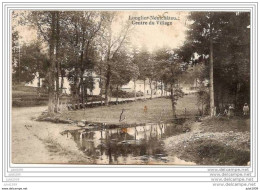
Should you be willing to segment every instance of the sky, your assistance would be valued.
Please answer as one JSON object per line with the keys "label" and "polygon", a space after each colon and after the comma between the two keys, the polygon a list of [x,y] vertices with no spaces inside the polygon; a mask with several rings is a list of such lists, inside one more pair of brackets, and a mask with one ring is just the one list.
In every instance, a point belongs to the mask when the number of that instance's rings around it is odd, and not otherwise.
{"label": "sky", "polygon": [[[151,51],[156,49],[162,47],[176,48],[182,45],[185,40],[185,32],[187,28],[186,24],[188,12],[178,11],[180,12],[174,11],[136,11],[134,12],[121,12],[122,15],[124,15],[124,19],[129,20],[132,24],[134,28],[134,32],[131,36],[131,40],[130,40],[132,44],[138,47],[146,46],[147,49]],[[158,15],[167,17],[172,17],[172,20],[169,19],[165,20],[161,20],[161,23],[155,22],[158,21],[152,18],[158,16]],[[151,20],[155,24],[153,25],[150,24]],[[139,22],[147,22],[146,25]],[[141,24],[136,24],[137,21]],[[134,17],[137,19],[132,19]],[[168,23],[169,25],[164,24]],[[148,17],[148,19],[145,18]]]}
{"label": "sky", "polygon": [[[185,40],[185,32],[187,29],[187,18],[188,12],[182,11],[152,11],[118,11],[119,18],[114,24],[112,29],[116,32],[120,31],[120,27],[122,27],[122,22],[130,22],[133,28],[133,32],[131,32],[129,40],[132,47],[136,47],[140,48],[144,46],[150,51],[156,50],[157,48],[166,47],[174,49],[182,45]],[[37,34],[36,30],[30,27],[26,26],[19,26],[18,24],[17,29],[21,38],[20,39],[21,43],[29,43],[32,41],[37,39]],[[13,19],[13,24],[17,24],[17,20]],[[157,22],[156,18],[163,18]]]}

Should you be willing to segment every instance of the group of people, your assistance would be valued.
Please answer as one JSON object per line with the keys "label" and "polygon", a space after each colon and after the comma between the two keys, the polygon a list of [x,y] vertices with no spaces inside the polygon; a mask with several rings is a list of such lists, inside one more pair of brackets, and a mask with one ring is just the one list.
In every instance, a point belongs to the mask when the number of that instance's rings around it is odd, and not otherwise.
{"label": "group of people", "polygon": [[[234,108],[231,104],[228,106],[228,110],[227,107],[224,111],[224,114],[222,115],[225,115],[229,117],[235,116],[234,115]],[[249,107],[247,103],[245,103],[243,107],[243,115],[245,116],[249,115]]]}

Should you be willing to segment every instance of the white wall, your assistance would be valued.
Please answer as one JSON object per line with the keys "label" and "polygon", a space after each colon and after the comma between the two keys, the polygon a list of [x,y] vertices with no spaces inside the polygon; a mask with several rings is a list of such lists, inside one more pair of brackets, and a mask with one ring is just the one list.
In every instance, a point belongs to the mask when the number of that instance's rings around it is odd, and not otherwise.
{"label": "white wall", "polygon": [[[63,88],[64,88],[62,92],[64,93],[71,94],[71,91],[70,82],[67,77],[64,77],[63,80],[64,80],[63,84]],[[94,78],[94,90],[93,90],[91,94],[90,92],[88,89],[88,93],[93,95],[99,95],[100,93],[99,82],[99,78]],[[30,82],[25,84],[25,86],[38,87],[38,78],[36,77]],[[41,78],[40,81],[41,82],[40,86],[42,86],[42,83],[44,79],[45,78]],[[59,77],[59,83],[61,86],[61,77]]]}
{"label": "white wall", "polygon": [[[137,80],[136,83],[136,92],[140,91],[147,95],[151,94],[151,89],[150,85],[149,80],[146,80],[145,83],[145,93],[144,90],[144,81],[142,80]],[[131,80],[128,84],[122,86],[121,89],[121,90],[129,92],[133,92],[134,90],[134,81]],[[155,93],[156,85],[154,83],[156,82],[153,82],[152,86],[153,92],[154,93]],[[159,88],[157,91],[157,95],[160,95],[161,94],[161,90]],[[158,83],[158,88],[160,87],[161,83]]]}

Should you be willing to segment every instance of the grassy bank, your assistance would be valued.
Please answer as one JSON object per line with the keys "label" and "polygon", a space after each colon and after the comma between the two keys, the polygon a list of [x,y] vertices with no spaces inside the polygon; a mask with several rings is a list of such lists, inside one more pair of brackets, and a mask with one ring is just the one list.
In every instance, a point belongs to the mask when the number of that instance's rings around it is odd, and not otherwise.
{"label": "grassy bank", "polygon": [[250,160],[250,120],[245,118],[239,118],[239,117],[228,119],[224,117],[220,118],[206,118],[200,123],[198,122],[191,124],[191,131],[185,134],[178,136],[172,137],[164,141],[167,150],[169,154],[177,154],[178,157],[184,160],[189,161],[195,162],[200,165],[246,165]]}
{"label": "grassy bank", "polygon": [[[161,121],[167,122],[173,118],[171,103],[170,99],[164,98],[155,98],[155,99],[143,101],[133,102],[125,104],[116,105],[112,105],[107,107],[103,106],[101,107],[91,108],[83,110],[70,111],[66,111],[59,115],[58,117],[65,120],[69,119],[78,121],[85,120],[89,122],[97,122],[118,124],[120,115],[123,109],[125,109],[123,116],[125,117],[124,123],[130,124],[139,123],[147,123],[151,122],[153,123],[157,123]],[[197,114],[196,97],[195,95],[188,95],[178,100],[176,110],[177,108],[177,115],[184,115],[185,107],[187,111],[187,115],[192,114],[192,115]],[[145,106],[147,107],[147,112],[143,111]]]}
{"label": "grassy bank", "polygon": [[37,87],[33,87],[21,85],[15,85],[13,86],[12,87],[12,106],[15,107],[27,107],[38,106],[47,105],[48,101],[48,95],[42,92],[41,91],[40,96],[37,91]]}

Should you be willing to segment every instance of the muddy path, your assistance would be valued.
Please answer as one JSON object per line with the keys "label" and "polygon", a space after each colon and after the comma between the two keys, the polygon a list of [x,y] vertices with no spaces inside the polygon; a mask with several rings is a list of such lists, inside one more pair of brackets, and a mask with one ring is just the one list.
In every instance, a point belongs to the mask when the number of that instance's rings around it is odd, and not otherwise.
{"label": "muddy path", "polygon": [[59,163],[82,162],[86,163],[90,162],[86,156],[77,150],[76,143],[70,139],[63,137],[60,133],[65,130],[77,129],[77,127],[69,125],[60,125],[54,124],[47,122],[39,122],[34,120],[48,107],[44,107],[22,108],[12,108],[12,119],[11,136],[12,144],[11,148],[12,154],[12,163],[36,163],[46,164],[51,163]]}

